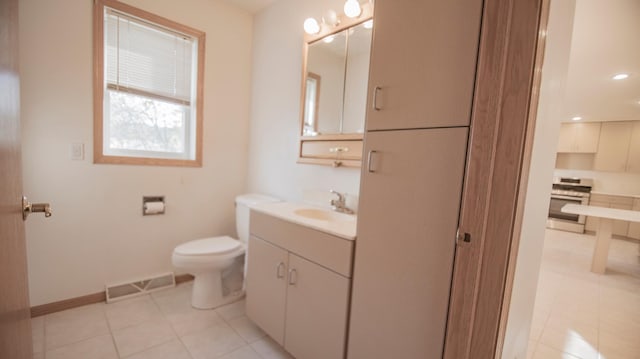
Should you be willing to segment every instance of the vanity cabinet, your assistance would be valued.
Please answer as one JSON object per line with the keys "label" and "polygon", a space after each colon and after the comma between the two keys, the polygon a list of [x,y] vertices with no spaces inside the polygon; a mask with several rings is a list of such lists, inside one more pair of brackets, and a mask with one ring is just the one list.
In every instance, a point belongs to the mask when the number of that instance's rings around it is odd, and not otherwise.
{"label": "vanity cabinet", "polygon": [[601,171],[626,172],[627,168],[627,162],[631,140],[631,135],[633,127],[633,122],[603,122],[601,126],[601,130],[598,150],[595,156],[594,163],[594,170]]}
{"label": "vanity cabinet", "polygon": [[296,358],[307,359],[344,358],[351,270],[352,241],[340,238],[257,212],[251,212],[251,231],[248,253],[246,313],[249,317],[270,336]]}
{"label": "vanity cabinet", "polygon": [[600,134],[601,124],[597,122],[592,123],[565,123],[561,124],[559,138],[558,148],[557,152],[562,153],[596,153],[598,150],[598,146]]}
{"label": "vanity cabinet", "polygon": [[446,0],[426,1],[404,0],[376,0],[375,5],[375,28],[372,46],[368,95],[369,103],[366,122],[366,131],[396,129],[465,126],[469,125],[475,77],[482,5],[482,0]]}

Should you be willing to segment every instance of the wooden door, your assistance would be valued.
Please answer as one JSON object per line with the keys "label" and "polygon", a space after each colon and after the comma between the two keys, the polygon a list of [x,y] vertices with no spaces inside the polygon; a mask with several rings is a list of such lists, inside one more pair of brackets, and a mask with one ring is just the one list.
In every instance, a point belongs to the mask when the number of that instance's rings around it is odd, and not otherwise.
{"label": "wooden door", "polygon": [[286,276],[288,265],[288,252],[252,235],[249,240],[247,259],[246,298],[246,312],[249,317],[280,345],[284,344],[286,289]]}
{"label": "wooden door", "polygon": [[363,166],[358,221],[358,236],[355,253],[348,352],[348,358],[440,358],[443,353],[456,235],[460,205],[468,132],[466,126],[457,128],[368,132],[365,141],[365,154],[371,153],[371,162]]}
{"label": "wooden door", "polygon": [[1,286],[0,293],[0,358],[23,359],[32,359],[30,312],[28,293],[25,237],[22,215],[22,180],[19,107],[18,42],[18,0],[2,0],[0,4],[0,178],[0,282]]}
{"label": "wooden door", "polygon": [[297,359],[335,359],[344,358],[344,353],[346,338],[349,291],[349,279],[294,254],[289,254],[289,261],[290,275],[287,296],[285,349]]}
{"label": "wooden door", "polygon": [[599,145],[594,161],[594,170],[603,171],[624,172],[626,169],[627,159],[631,138],[632,122],[604,122],[601,126]]}
{"label": "wooden door", "polygon": [[482,4],[482,0],[442,0],[426,1],[404,0],[377,0],[375,4],[375,24],[372,45],[369,86],[369,102],[366,125],[367,131],[387,129],[445,127],[469,125],[475,76]]}

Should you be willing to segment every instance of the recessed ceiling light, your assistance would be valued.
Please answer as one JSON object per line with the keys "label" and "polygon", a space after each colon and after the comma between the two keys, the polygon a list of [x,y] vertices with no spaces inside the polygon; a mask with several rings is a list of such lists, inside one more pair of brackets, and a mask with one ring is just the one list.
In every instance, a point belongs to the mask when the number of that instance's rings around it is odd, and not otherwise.
{"label": "recessed ceiling light", "polygon": [[577,121],[582,120],[582,117],[578,116],[574,116],[576,117],[572,117],[573,122],[574,121]]}
{"label": "recessed ceiling light", "polygon": [[612,79],[617,80],[621,80],[625,79],[629,77],[629,74],[625,73],[620,73],[613,76]]}

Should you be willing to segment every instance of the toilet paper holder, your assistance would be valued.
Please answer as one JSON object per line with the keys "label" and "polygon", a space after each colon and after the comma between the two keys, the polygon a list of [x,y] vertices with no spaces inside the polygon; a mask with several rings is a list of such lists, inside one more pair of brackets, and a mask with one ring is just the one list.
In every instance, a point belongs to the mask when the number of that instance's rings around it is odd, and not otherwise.
{"label": "toilet paper holder", "polygon": [[165,196],[143,196],[142,211],[143,216],[152,215],[159,215],[165,213]]}

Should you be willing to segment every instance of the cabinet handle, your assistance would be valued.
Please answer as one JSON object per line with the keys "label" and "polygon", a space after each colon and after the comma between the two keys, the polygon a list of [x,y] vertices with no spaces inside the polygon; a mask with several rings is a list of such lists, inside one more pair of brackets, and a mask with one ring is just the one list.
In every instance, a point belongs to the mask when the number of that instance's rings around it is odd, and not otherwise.
{"label": "cabinet handle", "polygon": [[289,271],[289,275],[288,284],[291,285],[295,285],[297,282],[297,270],[295,269],[290,269]]}
{"label": "cabinet handle", "polygon": [[276,277],[277,279],[281,279],[284,278],[284,272],[281,271],[282,268],[283,270],[285,265],[284,262],[279,262],[277,266],[276,267]]}
{"label": "cabinet handle", "polygon": [[376,86],[374,87],[373,98],[373,109],[376,111],[380,111],[382,108],[378,106],[378,101],[377,103],[378,97],[378,92],[382,90],[382,87],[378,86]]}
{"label": "cabinet handle", "polygon": [[367,168],[368,172],[373,173],[377,172],[372,168],[372,156],[378,152],[375,150],[371,150],[368,152],[367,161]]}

